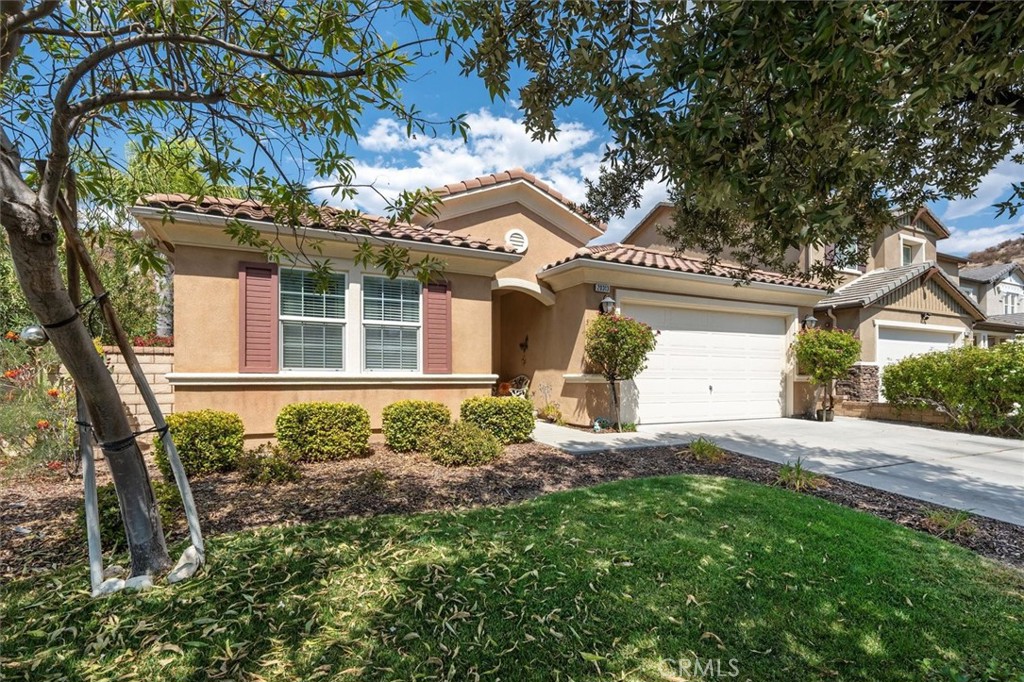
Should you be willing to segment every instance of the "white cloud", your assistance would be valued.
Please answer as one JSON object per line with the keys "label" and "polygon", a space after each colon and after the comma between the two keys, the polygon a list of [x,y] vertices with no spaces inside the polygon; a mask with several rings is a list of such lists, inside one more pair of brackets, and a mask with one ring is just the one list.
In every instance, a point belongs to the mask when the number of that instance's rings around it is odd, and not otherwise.
{"label": "white cloud", "polygon": [[[523,127],[521,120],[483,109],[466,117],[470,130],[467,142],[460,137],[408,137],[401,123],[391,119],[379,119],[359,140],[360,149],[369,153],[354,163],[358,183],[373,185],[373,189],[362,189],[355,200],[345,205],[371,213],[383,213],[387,199],[393,199],[400,191],[441,185],[513,168],[524,168],[549,184],[572,201],[583,204],[586,198],[585,178],[598,178],[601,161],[601,142],[595,131],[577,122],[564,123],[555,140],[534,141]],[[627,212],[623,218],[611,220],[607,233],[597,241],[604,242],[620,239],[667,194],[664,186],[649,182],[642,190],[640,207]],[[340,200],[331,196],[328,188],[316,191],[319,199],[338,204]],[[318,179],[310,184],[314,186],[330,183]]]}
{"label": "white cloud", "polygon": [[1002,242],[1020,237],[1024,229],[1024,216],[1013,222],[1005,224],[971,229],[965,229],[951,228],[951,236],[938,244],[941,252],[964,255],[996,245]]}
{"label": "white cloud", "polygon": [[[974,215],[987,211],[1008,192],[1012,183],[1024,181],[1024,166],[1014,163],[1009,156],[994,167],[987,175],[983,177],[973,197],[958,199],[950,201],[942,218],[947,221]],[[1022,147],[1017,147],[1011,152],[1011,156],[1022,152]]]}
{"label": "white cloud", "polygon": [[[370,213],[382,213],[387,201],[403,190],[434,187],[495,172],[521,167],[536,175],[573,201],[580,203],[585,201],[585,177],[596,178],[600,164],[600,147],[596,132],[577,122],[564,123],[556,139],[540,141],[532,140],[519,119],[494,114],[484,109],[465,118],[471,129],[466,142],[460,137],[408,137],[403,126],[395,120],[379,119],[359,140],[360,149],[371,154],[359,155],[354,165],[358,183],[372,185],[374,189],[362,189],[352,205]],[[319,199],[338,204],[327,188],[316,191]],[[312,187],[330,183],[321,179],[311,182]]]}

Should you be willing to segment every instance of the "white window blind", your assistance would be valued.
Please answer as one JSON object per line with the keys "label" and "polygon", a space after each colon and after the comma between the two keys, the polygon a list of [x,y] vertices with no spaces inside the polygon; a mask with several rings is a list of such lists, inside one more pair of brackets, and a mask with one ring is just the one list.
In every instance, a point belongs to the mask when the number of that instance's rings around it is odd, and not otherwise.
{"label": "white window blind", "polygon": [[377,277],[365,277],[363,283],[364,363],[366,370],[377,371],[418,371],[420,364],[421,300],[421,285],[414,280]]}
{"label": "white window blind", "polygon": [[280,276],[281,366],[285,369],[315,369],[344,370],[344,346],[346,307],[346,278],[344,274],[330,273],[324,290],[318,290],[317,281],[309,271],[281,269]]}

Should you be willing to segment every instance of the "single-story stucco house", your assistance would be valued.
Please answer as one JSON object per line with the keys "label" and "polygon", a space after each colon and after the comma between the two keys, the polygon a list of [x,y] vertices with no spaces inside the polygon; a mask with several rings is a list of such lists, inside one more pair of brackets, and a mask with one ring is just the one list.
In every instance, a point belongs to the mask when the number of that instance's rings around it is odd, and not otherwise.
{"label": "single-story stucco house", "polygon": [[[177,411],[213,407],[240,413],[251,439],[271,437],[277,412],[288,403],[311,400],[350,401],[366,406],[377,429],[383,406],[403,398],[439,399],[455,411],[466,397],[490,394],[497,382],[526,374],[534,402],[557,401],[567,422],[584,425],[610,413],[607,384],[585,370],[583,347],[586,323],[600,313],[601,301],[610,295],[618,311],[651,324],[661,334],[646,371],[627,390],[627,420],[650,423],[777,417],[805,413],[813,396],[805,377],[798,376],[788,349],[806,317],[855,332],[863,340],[863,358],[846,390],[850,400],[877,400],[880,368],[905,355],[967,342],[985,313],[958,285],[959,260],[941,257],[935,244],[950,232],[927,209],[901,218],[899,227],[879,237],[868,262],[848,274],[850,280],[832,294],[813,282],[757,270],[746,285],[736,287],[735,270],[722,264],[707,271],[699,255],[677,254],[661,237],[660,227],[670,220],[671,206],[659,205],[620,243],[589,246],[605,229],[551,187],[525,171],[513,170],[446,185],[438,190],[443,200],[438,214],[394,227],[382,221],[351,229],[326,210],[321,221],[306,225],[308,238],[317,238],[334,274],[327,293],[318,293],[307,270],[295,265],[270,263],[261,251],[238,246],[224,231],[227,220],[238,220],[280,240],[286,249],[297,249],[291,229],[273,224],[272,213],[252,201],[153,194],[132,212],[174,262],[175,365],[170,377]],[[434,255],[447,263],[443,280],[423,287],[413,279],[392,280],[354,264],[355,249],[365,239],[407,247],[413,256]],[[807,250],[793,255],[806,266],[828,254]]]}

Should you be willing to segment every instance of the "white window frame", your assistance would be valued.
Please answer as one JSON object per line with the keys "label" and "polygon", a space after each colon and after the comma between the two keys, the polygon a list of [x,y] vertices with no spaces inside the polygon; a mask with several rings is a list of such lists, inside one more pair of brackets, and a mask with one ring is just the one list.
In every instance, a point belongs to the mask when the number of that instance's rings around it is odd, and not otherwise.
{"label": "white window frame", "polygon": [[[281,266],[278,273],[278,286],[276,294],[278,298],[278,368],[280,372],[317,372],[340,373],[345,372],[349,366],[349,354],[350,338],[348,320],[350,313],[351,291],[351,279],[349,273],[344,270],[336,270],[332,268],[330,275],[339,275],[344,278],[345,304],[345,318],[324,318],[290,315],[283,314],[281,305],[283,276],[283,271],[294,271],[306,273],[311,273],[312,269],[306,267],[292,266],[285,267]],[[334,368],[286,367],[284,359],[284,322],[305,322],[338,325],[342,326],[342,368]]]}
{"label": "white window frame", "polygon": [[[423,326],[424,320],[423,285],[414,278],[395,277],[393,281],[412,281],[419,287],[419,321],[414,323],[410,322],[388,322],[376,320],[367,320],[365,313],[364,298],[364,289],[366,280],[370,278],[389,280],[387,276],[381,273],[367,272],[361,274],[358,290],[360,330],[359,339],[360,368],[363,373],[368,374],[392,373],[397,374],[422,374],[423,352]],[[366,327],[415,327],[417,331],[416,346],[416,369],[372,369],[367,367],[366,358]]]}
{"label": "white window frame", "polygon": [[[867,260],[864,263],[852,266],[848,265],[841,266],[839,269],[841,272],[859,275],[867,271]],[[838,257],[840,249],[836,246],[833,246],[835,257]],[[851,251],[856,250],[859,245],[852,245]],[[860,267],[862,265],[865,269],[863,272]]]}
{"label": "white window frame", "polygon": [[[904,235],[900,235],[900,253],[901,267],[914,264],[925,262],[925,247],[927,240]],[[903,262],[904,249],[908,246],[911,248],[911,260],[909,263]]]}
{"label": "white window frame", "polygon": [[1020,309],[1020,305],[1021,293],[1008,291],[1003,296],[1003,314],[1008,315],[1016,314]]}

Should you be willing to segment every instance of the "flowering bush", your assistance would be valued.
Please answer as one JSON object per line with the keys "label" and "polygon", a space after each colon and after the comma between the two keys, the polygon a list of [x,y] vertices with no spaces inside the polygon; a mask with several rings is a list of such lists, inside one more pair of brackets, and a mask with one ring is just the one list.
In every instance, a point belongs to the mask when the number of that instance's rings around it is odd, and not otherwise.
{"label": "flowering bush", "polygon": [[21,475],[44,468],[56,471],[75,461],[74,389],[70,378],[63,372],[52,347],[32,348],[21,342],[17,333],[8,330],[0,341],[0,446],[0,468],[5,476]]}
{"label": "flowering bush", "polygon": [[600,374],[609,382],[616,420],[621,421],[619,414],[619,399],[615,382],[632,380],[646,368],[647,357],[655,349],[657,333],[648,325],[628,317],[619,315],[600,315],[587,325],[585,340],[585,356],[587,362],[593,370]]}
{"label": "flowering bush", "polygon": [[955,428],[978,433],[1024,437],[1024,340],[1001,344],[991,349],[984,349],[972,346],[956,348],[909,357],[886,367],[882,377],[883,394],[890,403],[898,407],[932,408],[949,415]]}
{"label": "flowering bush", "polygon": [[148,334],[144,336],[134,336],[132,343],[134,347],[174,347],[174,336],[162,336],[154,334]]}

